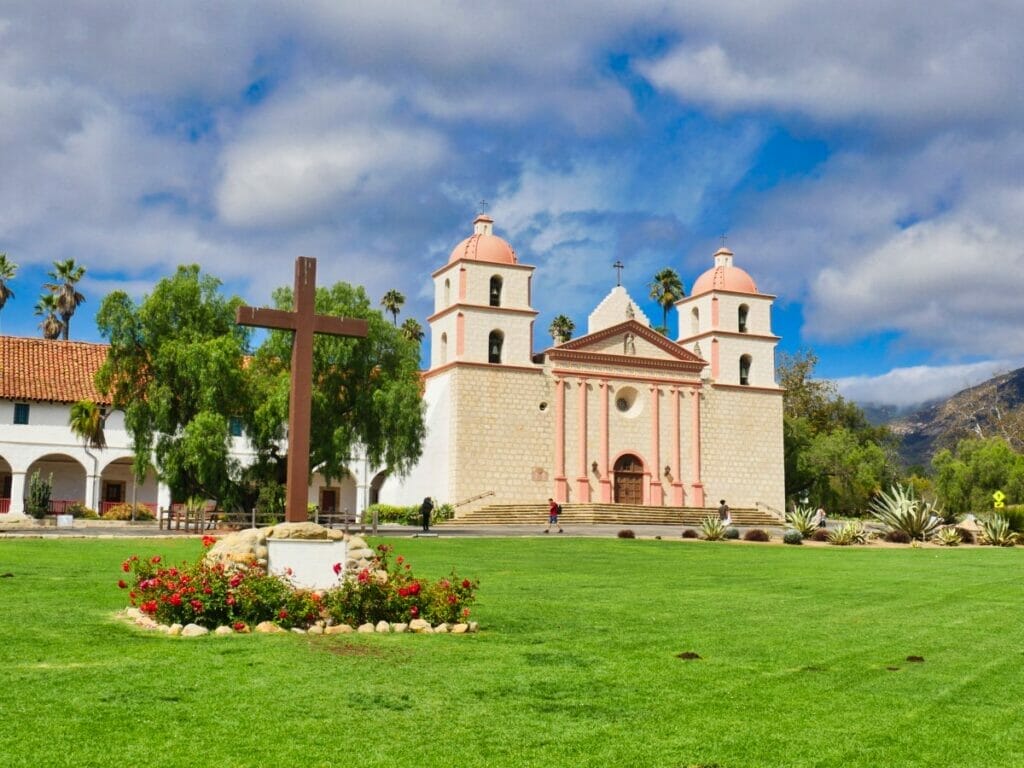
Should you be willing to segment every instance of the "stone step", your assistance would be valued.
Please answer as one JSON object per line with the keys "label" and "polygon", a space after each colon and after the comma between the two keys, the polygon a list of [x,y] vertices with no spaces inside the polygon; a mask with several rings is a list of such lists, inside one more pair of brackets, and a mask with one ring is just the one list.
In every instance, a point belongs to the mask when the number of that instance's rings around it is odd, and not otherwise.
{"label": "stone step", "polygon": [[[560,521],[567,525],[579,524],[638,525],[668,525],[699,526],[704,517],[717,515],[717,509],[666,507],[593,503],[589,504],[564,504]],[[545,525],[548,517],[548,504],[493,504],[446,521],[442,525]],[[731,509],[732,520],[735,525],[750,526],[778,526],[783,524],[780,519],[762,510],[749,508]]]}

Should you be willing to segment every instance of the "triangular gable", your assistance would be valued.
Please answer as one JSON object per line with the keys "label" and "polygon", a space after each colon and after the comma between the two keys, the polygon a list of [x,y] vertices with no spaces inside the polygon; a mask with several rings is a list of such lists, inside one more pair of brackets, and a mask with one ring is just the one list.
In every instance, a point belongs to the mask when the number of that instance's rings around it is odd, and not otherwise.
{"label": "triangular gable", "polygon": [[707,365],[705,361],[688,350],[634,319],[626,321],[574,339],[549,349],[546,353],[551,360],[591,358],[594,363],[619,364],[628,364],[632,361],[643,360],[649,363],[663,362],[671,367],[698,372]]}

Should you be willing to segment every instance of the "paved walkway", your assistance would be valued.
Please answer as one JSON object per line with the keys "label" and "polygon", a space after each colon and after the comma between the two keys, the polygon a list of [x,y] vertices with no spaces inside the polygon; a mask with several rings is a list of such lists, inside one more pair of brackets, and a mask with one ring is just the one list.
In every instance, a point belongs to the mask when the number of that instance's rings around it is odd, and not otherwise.
{"label": "paved walkway", "polygon": [[[633,530],[637,538],[679,538],[684,527],[676,525],[579,525],[563,526],[565,532],[544,534],[542,526],[520,525],[472,525],[460,526],[455,524],[432,527],[429,534],[424,534],[417,526],[381,525],[375,535],[368,526],[364,532],[358,527],[351,527],[351,531],[384,537],[409,538],[425,536],[440,538],[547,537],[551,538],[592,537],[604,538],[616,536],[623,529]],[[58,528],[50,526],[28,527],[0,524],[0,538],[198,538],[205,534],[191,531],[161,530],[153,523],[90,525],[90,521],[78,520],[72,528]],[[775,536],[782,535],[782,525],[768,530]],[[228,532],[222,529],[206,532],[211,535],[221,536]]]}

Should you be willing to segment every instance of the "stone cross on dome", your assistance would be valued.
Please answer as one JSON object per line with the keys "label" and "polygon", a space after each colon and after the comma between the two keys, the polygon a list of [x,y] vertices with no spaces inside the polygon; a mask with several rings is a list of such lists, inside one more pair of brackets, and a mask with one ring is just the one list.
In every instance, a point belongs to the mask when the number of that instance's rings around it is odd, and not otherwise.
{"label": "stone cross on dome", "polygon": [[316,258],[298,257],[295,263],[295,277],[293,301],[294,311],[288,311],[247,306],[237,307],[236,323],[240,325],[294,331],[291,371],[291,389],[289,407],[286,522],[303,522],[308,519],[307,506],[308,495],[312,379],[313,371],[313,340],[316,333],[350,337],[366,337],[369,323],[365,320],[315,314]]}

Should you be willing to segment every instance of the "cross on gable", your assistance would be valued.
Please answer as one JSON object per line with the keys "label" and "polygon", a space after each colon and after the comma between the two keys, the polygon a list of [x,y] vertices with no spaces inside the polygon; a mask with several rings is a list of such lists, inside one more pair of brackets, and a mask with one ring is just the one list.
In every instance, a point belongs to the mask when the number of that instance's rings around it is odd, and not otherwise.
{"label": "cross on gable", "polygon": [[315,315],[316,259],[308,257],[298,257],[295,263],[295,278],[293,300],[294,311],[290,311],[242,306],[237,309],[236,323],[240,325],[294,331],[289,410],[286,522],[302,522],[307,520],[307,496],[308,498],[313,345],[314,333],[351,337],[365,337],[368,332],[367,320],[319,315]]}

